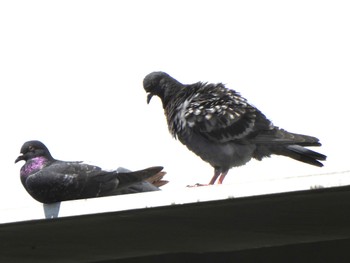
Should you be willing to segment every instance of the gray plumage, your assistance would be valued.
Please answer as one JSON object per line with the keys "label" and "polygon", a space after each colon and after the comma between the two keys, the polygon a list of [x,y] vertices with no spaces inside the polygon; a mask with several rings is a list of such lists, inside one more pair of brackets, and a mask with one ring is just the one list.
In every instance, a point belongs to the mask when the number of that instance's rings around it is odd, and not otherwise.
{"label": "gray plumage", "polygon": [[320,167],[324,165],[320,161],[326,160],[326,156],[306,148],[303,146],[321,146],[319,140],[315,137],[288,132],[275,126],[256,108],[250,104],[237,92],[227,88],[221,83],[216,84],[199,82],[189,85],[185,85],[163,72],[154,72],[147,75],[143,80],[144,89],[148,94],[147,103],[155,95],[161,99],[170,133],[188,148],[214,167],[214,175],[209,184],[214,184],[220,175],[219,184],[223,181],[230,168],[244,165],[253,158],[259,160],[274,154],[287,156],[299,161]]}
{"label": "gray plumage", "polygon": [[91,165],[81,162],[69,162],[57,160],[53,158],[48,149],[41,141],[33,141],[25,142],[21,148],[21,154],[14,162],[25,161],[20,171],[20,175],[21,181],[24,187],[31,196],[38,201],[47,204],[62,201],[122,194],[157,190],[153,187],[151,187],[149,182],[164,183],[168,182],[161,180],[165,173],[160,171],[164,168],[160,166],[152,167],[142,170],[132,172],[128,171],[106,171],[97,166]]}

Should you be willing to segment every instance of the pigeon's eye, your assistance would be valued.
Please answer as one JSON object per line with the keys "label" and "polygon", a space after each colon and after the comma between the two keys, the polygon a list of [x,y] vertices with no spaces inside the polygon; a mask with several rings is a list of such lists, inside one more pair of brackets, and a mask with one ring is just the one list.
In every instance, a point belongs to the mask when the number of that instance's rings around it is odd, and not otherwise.
{"label": "pigeon's eye", "polygon": [[34,151],[36,149],[32,146],[30,146],[28,147],[29,151]]}

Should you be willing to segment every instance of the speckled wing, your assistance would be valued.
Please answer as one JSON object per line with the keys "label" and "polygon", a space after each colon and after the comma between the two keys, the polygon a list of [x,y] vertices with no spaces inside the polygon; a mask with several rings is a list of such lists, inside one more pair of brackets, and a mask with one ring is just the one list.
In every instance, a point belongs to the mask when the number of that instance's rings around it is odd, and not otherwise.
{"label": "speckled wing", "polygon": [[252,106],[238,93],[233,90],[229,90],[222,84],[207,84],[201,88],[188,99],[186,106],[181,113],[183,117],[182,119],[184,124],[193,131],[199,133],[203,136],[211,140],[218,142],[225,142],[243,138],[254,131],[257,115],[258,114],[262,114]]}

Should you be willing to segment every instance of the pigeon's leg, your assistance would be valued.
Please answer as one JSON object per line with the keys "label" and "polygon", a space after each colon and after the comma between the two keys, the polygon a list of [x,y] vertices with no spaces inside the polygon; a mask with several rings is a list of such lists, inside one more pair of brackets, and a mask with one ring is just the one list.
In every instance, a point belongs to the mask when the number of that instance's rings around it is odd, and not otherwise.
{"label": "pigeon's leg", "polygon": [[[200,184],[198,183],[194,185],[187,185],[187,187],[195,187],[204,186],[213,185],[221,173],[221,169],[219,168],[215,168],[214,171],[214,175],[209,183],[210,184]],[[225,176],[227,172],[226,172],[224,176],[223,177]],[[220,178],[221,180],[222,175]],[[223,181],[223,178],[222,179]]]}
{"label": "pigeon's leg", "polygon": [[213,185],[214,184],[221,173],[221,169],[217,168],[214,168],[214,175],[209,183],[209,185]]}
{"label": "pigeon's leg", "polygon": [[222,184],[223,181],[228,172],[228,170],[223,172],[222,172],[220,177],[218,181],[218,184]]}

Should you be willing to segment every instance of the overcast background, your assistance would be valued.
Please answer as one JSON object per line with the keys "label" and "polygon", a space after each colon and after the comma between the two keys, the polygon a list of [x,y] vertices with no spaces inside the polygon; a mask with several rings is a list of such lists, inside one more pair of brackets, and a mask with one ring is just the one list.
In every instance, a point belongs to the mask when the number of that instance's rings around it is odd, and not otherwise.
{"label": "overcast background", "polygon": [[289,131],[317,136],[324,145],[316,150],[329,156],[324,168],[317,168],[282,157],[273,157],[262,162],[252,161],[245,166],[231,170],[223,183],[228,184],[349,170],[349,141],[350,31],[350,10],[348,1],[220,1],[140,1],[13,1],[0,1],[0,88],[1,139],[0,208],[17,207],[36,202],[25,191],[20,182],[19,171],[23,163],[13,164],[23,143],[28,140],[38,139],[45,143],[55,158],[65,160],[84,160],[108,169],[123,166],[133,170],[155,165],[163,165],[168,173],[166,177],[170,182],[163,190],[182,188],[189,184],[209,182],[213,172],[213,168],[189,151],[169,134],[160,101],[156,96],[148,106],[142,84],[144,76],[153,71],[163,70],[185,84],[201,81],[221,82],[238,91],[277,125]]}

